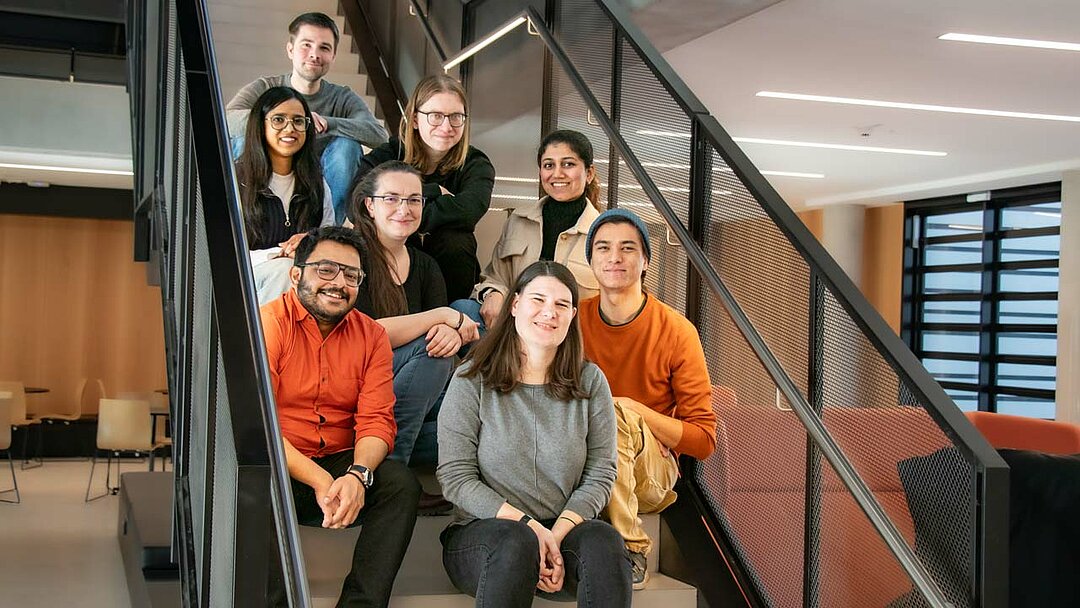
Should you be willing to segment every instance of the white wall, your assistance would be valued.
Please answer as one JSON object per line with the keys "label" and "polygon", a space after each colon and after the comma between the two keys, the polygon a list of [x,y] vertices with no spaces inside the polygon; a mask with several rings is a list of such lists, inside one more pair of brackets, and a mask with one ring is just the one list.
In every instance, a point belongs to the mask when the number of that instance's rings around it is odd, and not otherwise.
{"label": "white wall", "polygon": [[1080,170],[1063,173],[1062,186],[1062,206],[1059,273],[1059,296],[1057,356],[1056,415],[1057,420],[1080,423],[1080,349],[1080,261]]}

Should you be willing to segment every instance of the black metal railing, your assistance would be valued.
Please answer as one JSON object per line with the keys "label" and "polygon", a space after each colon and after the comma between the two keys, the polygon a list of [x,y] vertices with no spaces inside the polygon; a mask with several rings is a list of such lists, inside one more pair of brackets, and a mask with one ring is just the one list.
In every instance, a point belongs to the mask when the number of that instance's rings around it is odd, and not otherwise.
{"label": "black metal railing", "polygon": [[264,606],[271,552],[279,551],[291,606],[306,606],[310,603],[280,431],[277,423],[234,176],[209,31],[205,1],[140,0],[129,3],[128,44],[138,220],[149,242],[136,245],[157,260],[161,286],[174,443],[175,499],[174,554],[180,566],[184,606]]}
{"label": "black metal railing", "polygon": [[[619,7],[611,0],[551,0],[543,16],[530,6],[521,11],[549,55],[543,98],[545,129],[572,128],[587,133],[597,150],[608,150],[603,193],[609,205],[633,207],[649,223],[655,245],[646,287],[693,320],[701,333],[717,394],[714,405],[723,425],[716,455],[688,469],[712,530],[740,563],[747,600],[762,606],[903,605],[1004,606],[1007,600],[1007,468],[782,199]],[[433,31],[430,12],[413,11],[425,31]],[[489,32],[461,40],[464,47]]]}

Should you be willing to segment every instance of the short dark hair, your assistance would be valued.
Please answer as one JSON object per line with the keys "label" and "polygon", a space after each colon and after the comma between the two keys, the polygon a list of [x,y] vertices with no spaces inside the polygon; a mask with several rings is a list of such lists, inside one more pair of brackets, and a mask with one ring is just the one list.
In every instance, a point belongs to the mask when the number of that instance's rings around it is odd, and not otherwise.
{"label": "short dark hair", "polygon": [[309,231],[297,246],[294,256],[294,266],[300,266],[306,263],[313,250],[321,241],[331,241],[343,244],[355,248],[362,261],[363,255],[363,243],[359,236],[354,230],[338,226],[324,226]]}
{"label": "short dark hair", "polygon": [[288,28],[290,36],[290,41],[294,40],[301,26],[306,25],[323,28],[331,30],[334,40],[334,52],[338,49],[340,35],[338,27],[336,23],[332,18],[325,14],[320,12],[308,12],[297,16],[290,24]]}

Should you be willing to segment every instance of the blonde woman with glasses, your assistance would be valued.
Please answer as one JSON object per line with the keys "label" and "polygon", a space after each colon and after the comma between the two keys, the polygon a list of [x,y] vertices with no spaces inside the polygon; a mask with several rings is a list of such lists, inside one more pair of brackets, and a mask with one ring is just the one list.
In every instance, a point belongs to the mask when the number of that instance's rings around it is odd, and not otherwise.
{"label": "blonde woman with glasses", "polygon": [[416,86],[405,109],[397,137],[369,152],[361,161],[356,180],[360,180],[375,167],[388,160],[402,161],[420,171],[426,202],[418,231],[409,243],[435,259],[445,279],[449,301],[467,298],[481,275],[476,252],[475,226],[489,208],[495,173],[494,168],[485,153],[469,145],[469,122],[468,103],[464,90],[458,81],[446,75],[427,76]]}

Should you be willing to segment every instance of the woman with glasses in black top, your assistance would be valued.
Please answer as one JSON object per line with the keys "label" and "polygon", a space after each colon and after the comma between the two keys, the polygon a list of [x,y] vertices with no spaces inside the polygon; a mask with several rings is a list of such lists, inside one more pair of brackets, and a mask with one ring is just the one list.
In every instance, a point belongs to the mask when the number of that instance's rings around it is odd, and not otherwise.
{"label": "woman with glasses in black top", "polygon": [[260,306],[276,298],[290,288],[289,272],[296,247],[308,230],[335,223],[329,188],[322,176],[318,159],[314,150],[315,133],[310,111],[303,96],[290,87],[272,87],[259,96],[247,122],[244,147],[235,164],[247,238]]}
{"label": "woman with glasses in black top", "polygon": [[427,201],[417,234],[409,243],[435,259],[445,279],[449,301],[467,298],[480,275],[474,232],[476,225],[489,208],[494,182],[495,170],[487,156],[469,144],[468,103],[464,90],[458,81],[445,74],[425,77],[415,88],[403,114],[397,137],[372,150],[362,159],[356,180],[387,160],[400,160],[414,167],[422,175],[424,195]]}
{"label": "woman with glasses in black top", "polygon": [[[463,344],[479,338],[477,323],[447,306],[446,290],[441,272],[432,257],[406,243],[419,227],[425,203],[420,173],[402,161],[387,161],[366,174],[353,193],[350,214],[366,246],[363,262],[366,279],[358,289],[356,308],[385,327],[394,355],[393,365],[397,437],[390,457],[406,464],[435,464],[437,450],[436,425],[440,395],[451,374],[454,356]],[[422,498],[422,511],[449,509],[449,505],[433,497]]]}

